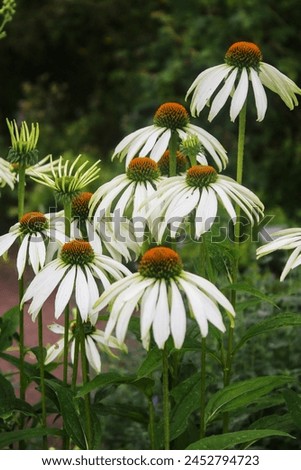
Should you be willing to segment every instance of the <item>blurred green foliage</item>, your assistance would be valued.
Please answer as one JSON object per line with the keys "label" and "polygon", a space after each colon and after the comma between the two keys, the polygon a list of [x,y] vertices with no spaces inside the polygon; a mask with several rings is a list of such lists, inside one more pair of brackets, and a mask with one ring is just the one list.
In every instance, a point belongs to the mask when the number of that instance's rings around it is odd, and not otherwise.
{"label": "blurred green foliage", "polygon": [[[153,113],[163,101],[178,101],[184,104],[186,91],[198,73],[208,67],[222,63],[227,48],[235,41],[244,40],[255,42],[261,47],[264,61],[277,67],[300,85],[301,81],[300,42],[301,7],[298,0],[264,1],[256,0],[151,0],[56,0],[18,0],[16,13],[12,22],[7,25],[7,36],[0,44],[1,85],[0,90],[0,143],[1,155],[6,155],[8,140],[5,118],[40,122],[41,132],[39,145],[41,157],[49,153],[55,155],[85,153],[94,159],[100,157],[107,176],[122,171],[124,166],[110,163],[110,153],[124,135],[151,122]],[[278,96],[268,91],[268,112],[263,123],[257,123],[254,106],[249,106],[247,127],[245,183],[261,197],[270,213],[279,205],[288,217],[297,223],[301,220],[299,176],[301,172],[301,109],[289,111]],[[197,123],[216,136],[229,152],[230,166],[227,171],[233,175],[235,164],[237,123],[230,123],[226,106],[211,124],[207,120],[207,111],[203,111]]]}

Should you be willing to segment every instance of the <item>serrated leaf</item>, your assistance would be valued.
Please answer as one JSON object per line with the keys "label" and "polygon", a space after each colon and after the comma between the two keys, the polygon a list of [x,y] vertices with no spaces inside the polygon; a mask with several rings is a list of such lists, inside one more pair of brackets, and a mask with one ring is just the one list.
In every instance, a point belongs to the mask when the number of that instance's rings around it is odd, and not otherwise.
{"label": "serrated leaf", "polygon": [[219,450],[232,449],[239,444],[258,441],[260,439],[273,436],[286,437],[293,438],[288,434],[281,431],[270,429],[266,429],[264,430],[252,430],[240,431],[228,433],[221,435],[215,435],[208,437],[202,439],[198,441],[193,443],[187,447],[187,450]]}
{"label": "serrated leaf", "polygon": [[232,384],[217,392],[211,397],[207,404],[205,411],[205,420],[207,424],[217,417],[220,413],[229,412],[249,405],[255,402],[260,397],[264,396],[274,389],[293,381],[292,377],[284,376],[263,376]]}
{"label": "serrated leaf", "polygon": [[59,384],[53,380],[45,380],[46,386],[53,390],[57,397],[59,403],[61,415],[62,415],[65,429],[67,433],[71,438],[77,446],[78,446],[82,449],[86,449],[86,441],[85,434],[80,421],[77,406],[76,408],[74,393],[68,388]]}
{"label": "serrated leaf", "polygon": [[187,379],[175,387],[170,393],[176,402],[176,404],[172,411],[171,422],[171,439],[174,439],[184,432],[187,427],[189,418],[192,412],[199,408],[200,404],[200,384],[201,378],[199,373],[197,373]]}
{"label": "serrated leaf", "polygon": [[19,307],[15,306],[8,311],[3,314],[0,318],[0,351],[3,351],[10,347],[12,343],[13,335],[16,331],[18,326],[19,318],[18,314],[19,312]]}
{"label": "serrated leaf", "polygon": [[4,448],[15,442],[20,441],[24,441],[32,438],[39,437],[46,435],[55,435],[60,436],[64,434],[60,429],[52,428],[33,428],[31,429],[25,429],[16,431],[4,432],[0,433],[0,448]]}
{"label": "serrated leaf", "polygon": [[301,396],[299,395],[295,392],[291,390],[287,390],[283,392],[284,397],[286,401],[288,409],[291,415],[293,421],[297,427],[301,429]]}
{"label": "serrated leaf", "polygon": [[282,314],[267,318],[262,321],[257,323],[248,329],[245,335],[241,339],[234,349],[232,354],[235,354],[242,345],[250,339],[261,334],[264,334],[269,332],[283,327],[292,326],[301,326],[301,315],[288,313],[286,314]]}

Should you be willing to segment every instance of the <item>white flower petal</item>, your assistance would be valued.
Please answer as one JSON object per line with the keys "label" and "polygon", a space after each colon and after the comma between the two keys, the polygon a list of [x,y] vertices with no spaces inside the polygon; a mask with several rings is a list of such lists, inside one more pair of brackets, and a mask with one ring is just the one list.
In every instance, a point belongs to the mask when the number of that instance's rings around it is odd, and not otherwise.
{"label": "white flower petal", "polygon": [[18,278],[20,279],[23,274],[25,267],[27,259],[28,251],[28,247],[30,236],[29,234],[26,234],[23,239],[17,255],[17,262]]}
{"label": "white flower petal", "polygon": [[14,242],[19,236],[20,234],[17,232],[10,232],[1,236],[0,237],[0,256],[1,256],[11,247]]}
{"label": "white flower petal", "polygon": [[247,96],[249,83],[248,74],[247,70],[244,67],[241,72],[241,75],[236,89],[233,95],[230,108],[230,118],[233,123],[240,112],[245,102]]}
{"label": "white flower petal", "polygon": [[167,128],[157,141],[152,150],[150,154],[150,158],[151,158],[157,162],[160,159],[167,148],[171,137],[171,130]]}
{"label": "white flower petal", "polygon": [[211,122],[222,108],[230,95],[234,85],[237,76],[238,70],[237,68],[234,68],[231,73],[227,78],[224,85],[217,94],[214,99],[211,105],[209,114],[208,119]]}
{"label": "white flower petal", "polygon": [[56,295],[55,302],[55,310],[54,315],[56,319],[61,315],[70,299],[74,288],[74,283],[76,271],[76,267],[74,265],[67,273],[61,282]]}
{"label": "white flower petal", "polygon": [[86,278],[81,268],[77,267],[75,286],[75,295],[76,303],[78,307],[81,317],[84,322],[87,321],[89,310],[90,299],[89,298],[89,291]]}
{"label": "white flower petal", "polygon": [[166,281],[161,279],[159,290],[158,300],[155,309],[155,316],[153,322],[153,333],[154,339],[159,349],[163,349],[166,341],[170,334],[170,319]]}
{"label": "white flower petal", "polygon": [[98,350],[94,342],[91,337],[88,334],[85,339],[85,344],[86,354],[88,361],[91,366],[96,372],[98,375],[101,371],[101,358]]}
{"label": "white flower petal", "polygon": [[265,91],[257,72],[251,67],[250,70],[250,76],[252,84],[257,112],[257,121],[261,121],[264,119],[267,108],[267,99]]}
{"label": "white flower petal", "polygon": [[181,286],[188,300],[191,310],[191,311],[199,326],[202,337],[206,337],[208,333],[208,325],[206,313],[204,307],[201,296],[199,294],[199,290],[194,286],[182,278],[178,277],[177,280]]}
{"label": "white flower petal", "polygon": [[140,323],[141,339],[144,340],[149,333],[156,312],[155,307],[157,303],[160,283],[160,281],[158,280],[146,288],[145,292],[141,300],[140,312]]}
{"label": "white flower petal", "polygon": [[186,330],[186,312],[184,304],[182,298],[181,294],[175,282],[171,279],[170,283],[171,287],[171,297],[170,320],[170,326],[171,332],[174,342],[175,347],[179,350],[182,346],[185,338]]}
{"label": "white flower petal", "polygon": [[46,355],[45,361],[45,365],[46,365],[52,362],[61,354],[62,354],[64,347],[64,340],[63,338],[59,340],[54,344],[48,348]]}

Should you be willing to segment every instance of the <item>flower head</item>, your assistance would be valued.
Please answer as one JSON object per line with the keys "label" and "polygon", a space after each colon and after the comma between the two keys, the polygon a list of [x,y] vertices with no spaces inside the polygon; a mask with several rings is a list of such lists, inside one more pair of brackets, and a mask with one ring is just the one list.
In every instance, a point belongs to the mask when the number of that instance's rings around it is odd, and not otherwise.
{"label": "flower head", "polygon": [[4,187],[7,184],[13,191],[14,187],[15,177],[10,163],[0,157],[0,187]]}
{"label": "flower head", "polygon": [[64,227],[57,220],[55,214],[44,214],[40,212],[30,212],[23,215],[19,222],[10,228],[9,233],[0,236],[0,256],[8,250],[19,237],[22,241],[17,256],[17,267],[19,278],[22,276],[27,261],[29,261],[35,274],[45,265],[46,259],[46,250],[50,242],[61,243],[65,242]]}
{"label": "flower head", "polygon": [[145,210],[138,210],[141,205],[147,198],[155,193],[157,185],[162,179],[156,162],[148,157],[139,157],[132,160],[129,164],[126,173],[118,176],[114,178],[109,182],[101,186],[94,194],[91,200],[91,204],[90,208],[91,212],[95,211],[94,216],[94,220],[98,223],[102,215],[108,214],[113,212],[120,211],[120,216],[128,215],[129,217],[136,216],[144,217]]}
{"label": "flower head", "polygon": [[[232,45],[225,54],[225,64],[212,67],[199,74],[192,84],[187,93],[186,98],[192,93],[191,108],[192,115],[198,115],[209,101],[215,96],[210,105],[209,121],[213,120],[214,118],[226,103],[227,99],[231,96],[230,117],[233,122],[239,114],[247,98],[250,80],[253,90],[257,112],[257,121],[263,121],[267,108],[267,99],[264,86],[268,88],[279,95],[289,109],[292,110],[298,103],[296,95],[301,93],[301,89],[290,79],[274,67],[262,61],[262,54],[259,48],[256,44],[248,42],[237,42]],[[215,94],[219,87],[219,91]]]}
{"label": "flower head", "polygon": [[[166,179],[161,182],[155,195],[151,198],[150,205],[150,209],[146,215],[147,218],[154,235],[160,241],[168,224],[171,223],[170,234],[171,237],[175,237],[183,219],[190,214],[194,213],[195,238],[198,239],[202,234],[210,229],[216,217],[219,203],[223,206],[234,223],[237,222],[236,214],[233,202],[239,206],[253,226],[254,220],[259,221],[263,214],[264,206],[255,194],[245,187],[237,183],[231,178],[218,174],[214,168],[209,166],[196,165],[187,170],[186,175],[182,175]],[[157,222],[159,218],[163,219],[159,226]]]}
{"label": "flower head", "polygon": [[17,163],[22,164],[26,166],[35,165],[38,161],[38,152],[37,148],[36,148],[39,136],[39,127],[38,123],[31,125],[30,131],[27,124],[24,120],[21,124],[20,132],[15,120],[10,122],[7,118],[7,124],[9,129],[11,140],[11,146],[8,153],[7,160],[12,163]]}
{"label": "flower head", "polygon": [[[111,335],[107,340],[105,337],[104,332],[96,328],[94,324],[89,320],[83,324],[85,335],[85,351],[88,362],[98,375],[101,371],[101,359],[100,352],[103,352],[115,358],[117,357],[111,352],[110,348],[121,349],[126,352],[127,350],[126,345],[120,345],[116,339]],[[54,361],[63,353],[64,343],[64,326],[55,323],[47,327],[54,333],[62,336],[59,340],[48,348],[45,360],[45,364],[48,364]],[[74,362],[75,339],[79,333],[75,320],[70,325],[68,339],[71,344],[71,361]]]}
{"label": "flower head", "polygon": [[75,291],[75,301],[83,321],[87,321],[88,317],[94,319],[90,315],[92,307],[99,295],[99,289],[94,277],[99,279],[104,288],[110,285],[110,278],[115,280],[120,279],[125,275],[130,274],[130,271],[120,263],[107,256],[95,253],[90,243],[83,240],[71,240],[63,245],[57,258],[45,266],[32,281],[24,295],[22,303],[32,299],[28,312],[32,315],[34,321],[39,311],[46,300],[54,290],[59,285],[55,301],[55,319],[60,316],[70,299],[73,292]]}
{"label": "flower head", "polygon": [[71,200],[82,191],[85,187],[87,185],[98,178],[100,170],[99,165],[99,161],[96,162],[86,170],[86,166],[90,163],[87,160],[77,168],[77,164],[80,162],[81,156],[80,154],[71,165],[68,159],[65,163],[61,156],[57,165],[50,156],[51,175],[37,171],[39,170],[32,170],[32,179],[39,183],[49,187],[55,192],[57,198],[62,201]]}
{"label": "flower head", "polygon": [[275,239],[261,247],[257,249],[257,257],[258,259],[271,253],[278,250],[293,250],[286,263],[281,275],[280,280],[283,281],[291,270],[301,265],[301,228],[293,228],[279,231],[272,234]]}
{"label": "flower head", "polygon": [[139,267],[139,272],[131,275],[113,284],[104,292],[95,305],[96,310],[109,306],[110,314],[105,333],[107,338],[115,328],[117,340],[122,343],[125,338],[129,321],[137,306],[140,312],[140,329],[143,346],[148,349],[152,330],[155,343],[162,349],[171,334],[176,348],[181,348],[185,339],[187,319],[184,301],[187,301],[189,311],[198,324],[202,336],[208,336],[208,322],[212,323],[215,327],[224,332],[225,328],[218,304],[234,317],[235,313],[232,306],[226,298],[212,283],[201,277],[183,270],[181,259],[175,251],[166,247],[156,247],[149,250],[143,255]]}
{"label": "flower head", "polygon": [[172,135],[176,134],[180,140],[185,140],[189,136],[193,135],[197,137],[205,150],[213,159],[219,170],[226,166],[228,159],[225,150],[218,140],[202,128],[190,123],[190,119],[187,111],[181,104],[172,102],[162,104],[155,113],[153,125],[142,128],[125,137],[117,146],[112,157],[118,156],[122,161],[126,156],[126,167],[132,159],[138,155],[142,157],[149,155],[151,159],[158,161],[167,149]]}

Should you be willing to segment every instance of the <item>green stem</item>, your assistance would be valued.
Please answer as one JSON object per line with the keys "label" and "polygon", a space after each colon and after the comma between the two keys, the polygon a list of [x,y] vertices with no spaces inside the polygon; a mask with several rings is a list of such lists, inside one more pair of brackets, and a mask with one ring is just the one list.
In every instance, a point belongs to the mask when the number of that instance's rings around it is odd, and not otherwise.
{"label": "green stem", "polygon": [[151,450],[155,450],[155,411],[153,401],[151,396],[149,399],[149,436],[150,440]]}
{"label": "green stem", "polygon": [[[243,178],[244,151],[245,145],[246,123],[246,111],[247,107],[246,101],[239,115],[238,141],[237,156],[237,164],[236,179],[237,183],[242,184]],[[237,222],[234,227],[234,240],[236,252],[232,272],[232,283],[236,283],[238,278],[239,268],[240,244],[240,237],[241,233],[240,224],[240,215],[241,211],[240,207],[236,205]],[[232,358],[234,334],[234,324],[230,324],[228,330],[228,339],[225,364],[224,365],[224,386],[229,385],[232,371]],[[226,412],[223,417],[223,431],[228,433],[229,425],[229,416]],[[236,307],[236,290],[231,290],[230,300],[235,310]]]}
{"label": "green stem", "polygon": [[[24,310],[21,304],[24,293],[24,279],[23,274],[18,282],[19,300],[19,350],[20,370],[20,399],[25,401],[26,391],[26,384],[24,366],[25,347],[24,344]],[[20,163],[18,173],[18,219],[20,220],[24,214],[25,188],[25,173],[26,167],[24,163]],[[20,424],[21,429],[23,428],[24,424],[23,414],[21,417]],[[20,449],[24,447],[24,443],[22,440],[20,443]],[[22,236],[20,239],[20,244],[22,241]]]}
{"label": "green stem", "polygon": [[[47,428],[47,424],[46,420],[47,416],[46,407],[46,397],[45,382],[44,359],[43,336],[43,325],[42,310],[39,311],[38,318],[38,335],[39,355],[40,377],[41,398],[42,420],[42,425]],[[48,445],[47,434],[43,438],[43,449],[48,449]]]}
{"label": "green stem", "polygon": [[163,413],[164,435],[164,449],[169,451],[170,445],[170,414],[169,391],[169,381],[168,352],[166,346],[162,352],[162,357],[163,379]]}
{"label": "green stem", "polygon": [[[64,347],[63,352],[64,350],[63,367],[63,382],[66,386],[68,382],[68,353],[69,321],[69,305],[67,305],[65,309],[64,316],[65,314],[64,321]],[[71,225],[71,211],[72,209],[70,200],[66,200],[64,204],[65,227],[65,233],[66,237],[70,237]]]}
{"label": "green stem", "polygon": [[[87,362],[85,346],[85,333],[84,328],[80,314],[78,313],[77,318],[78,316],[78,321],[80,340],[81,362],[82,369],[82,373],[83,385],[89,382],[89,378]],[[87,393],[84,398],[85,407],[86,429],[86,433],[87,439],[88,449],[92,449],[92,437],[93,433],[92,428],[91,403],[90,402],[90,395],[91,394]]]}
{"label": "green stem", "polygon": [[[70,311],[68,303],[65,308],[64,315],[64,336],[63,359],[63,383],[66,387],[68,383],[68,361],[69,343],[68,338],[69,340],[69,319]],[[71,229],[71,213],[72,211],[71,200],[67,199],[64,203],[65,230],[66,237],[70,237]],[[63,449],[68,451],[69,447],[69,437],[66,435],[63,439]]]}
{"label": "green stem", "polygon": [[178,136],[176,132],[172,131],[170,140],[169,145],[169,177],[176,176],[177,172],[177,159],[176,159],[178,147]]}
{"label": "green stem", "polygon": [[205,403],[206,393],[206,338],[202,338],[201,343],[201,383],[200,406],[200,439],[204,438],[205,436],[206,431],[205,418],[205,409],[206,401]]}
{"label": "green stem", "polygon": [[77,334],[74,339],[75,343],[74,352],[74,357],[72,375],[72,381],[71,386],[73,391],[75,392],[76,388],[77,380],[78,369],[79,357],[79,353],[80,339],[78,334]]}

